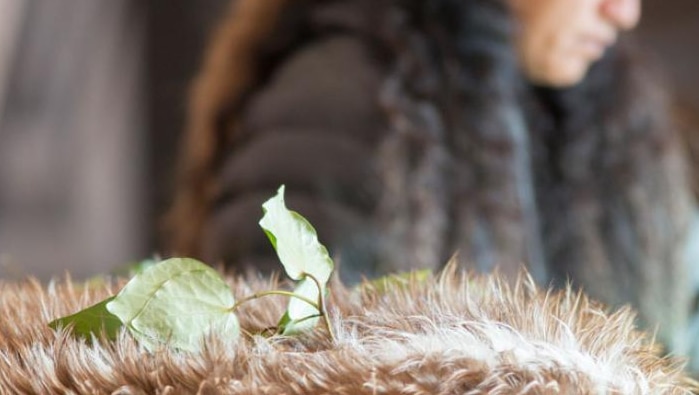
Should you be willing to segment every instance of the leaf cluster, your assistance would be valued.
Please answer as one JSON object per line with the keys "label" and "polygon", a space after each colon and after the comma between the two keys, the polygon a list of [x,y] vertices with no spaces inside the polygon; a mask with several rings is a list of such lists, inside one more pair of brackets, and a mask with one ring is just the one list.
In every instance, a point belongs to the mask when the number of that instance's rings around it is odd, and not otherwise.
{"label": "leaf cluster", "polygon": [[171,258],[146,267],[135,275],[117,294],[74,314],[51,321],[48,325],[54,329],[69,328],[75,336],[91,340],[102,335],[113,340],[124,326],[135,339],[147,349],[154,350],[165,345],[188,351],[198,350],[205,335],[214,332],[238,337],[241,331],[236,311],[241,304],[253,299],[270,295],[284,295],[291,299],[278,324],[278,332],[286,335],[299,333],[314,328],[322,317],[329,332],[333,336],[327,315],[325,300],[327,293],[327,283],[335,267],[326,249],[318,240],[316,232],[310,223],[298,213],[288,210],[284,201],[284,186],[280,186],[276,195],[263,204],[264,215],[259,223],[273,245],[288,276],[297,283],[293,291],[271,290],[248,296],[236,302],[233,292],[216,270],[192,258]]}

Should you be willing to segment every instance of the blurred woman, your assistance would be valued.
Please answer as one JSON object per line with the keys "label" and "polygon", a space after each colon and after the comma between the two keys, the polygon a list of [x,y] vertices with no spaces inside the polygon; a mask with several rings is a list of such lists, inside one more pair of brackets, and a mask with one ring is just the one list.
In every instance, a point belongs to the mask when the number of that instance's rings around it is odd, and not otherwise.
{"label": "blurred woman", "polygon": [[172,251],[239,268],[272,269],[273,251],[257,225],[261,203],[286,183],[288,205],[309,218],[339,263],[345,280],[416,268],[439,268],[457,250],[463,266],[487,272],[497,267],[505,276],[515,276],[523,263],[539,282],[563,285],[568,279],[594,297],[614,306],[629,303],[639,310],[640,322],[653,328],[660,324],[659,335],[675,351],[684,352],[691,294],[683,254],[693,205],[684,164],[684,153],[667,115],[661,89],[638,61],[624,33],[636,26],[640,16],[640,0],[348,0],[344,1],[244,0],[236,1],[212,43],[194,91],[182,165],[182,177],[171,219]]}

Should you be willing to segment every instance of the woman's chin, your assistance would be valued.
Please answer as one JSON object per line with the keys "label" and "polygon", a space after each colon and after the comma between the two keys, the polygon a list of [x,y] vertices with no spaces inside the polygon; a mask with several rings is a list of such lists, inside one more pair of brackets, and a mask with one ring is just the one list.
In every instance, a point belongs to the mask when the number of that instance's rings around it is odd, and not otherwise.
{"label": "woman's chin", "polygon": [[585,77],[589,68],[590,63],[582,60],[576,61],[568,59],[552,66],[539,68],[536,70],[528,70],[526,74],[531,82],[538,86],[561,89],[573,87],[581,82]]}

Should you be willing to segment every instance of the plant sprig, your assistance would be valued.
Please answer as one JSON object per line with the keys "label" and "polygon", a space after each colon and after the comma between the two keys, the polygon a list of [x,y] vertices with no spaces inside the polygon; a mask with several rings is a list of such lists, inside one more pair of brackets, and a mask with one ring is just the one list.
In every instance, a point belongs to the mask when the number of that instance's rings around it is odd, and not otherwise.
{"label": "plant sprig", "polygon": [[284,186],[280,186],[276,195],[263,204],[264,215],[260,223],[276,251],[287,275],[298,282],[293,291],[276,290],[262,291],[236,301],[232,292],[219,273],[206,264],[190,258],[171,258],[148,267],[136,274],[117,294],[74,314],[54,320],[48,324],[53,329],[67,327],[78,337],[91,339],[104,333],[112,340],[120,328],[125,327],[137,341],[147,349],[154,350],[165,345],[187,351],[195,351],[200,348],[203,336],[211,332],[226,333],[236,339],[242,332],[235,312],[243,303],[270,295],[289,296],[289,304],[277,327],[280,334],[289,335],[311,330],[322,317],[330,336],[335,340],[326,308],[327,283],[334,269],[334,264],[326,249],[318,240],[316,232],[310,223],[299,214],[286,208],[284,200]]}
{"label": "plant sprig", "polygon": [[[278,326],[283,334],[292,334],[302,332],[315,326],[320,317],[308,318],[314,316],[326,316],[325,307],[325,295],[327,283],[334,268],[334,264],[325,247],[319,243],[315,229],[306,219],[296,212],[288,210],[285,204],[284,195],[285,188],[281,185],[276,196],[270,199],[262,205],[264,214],[260,224],[274,247],[287,274],[290,278],[299,282],[294,290],[294,294],[301,295],[312,300],[317,300],[317,307],[295,298],[290,298],[286,313],[279,322]],[[326,326],[331,336],[333,336],[329,320],[326,319]]]}

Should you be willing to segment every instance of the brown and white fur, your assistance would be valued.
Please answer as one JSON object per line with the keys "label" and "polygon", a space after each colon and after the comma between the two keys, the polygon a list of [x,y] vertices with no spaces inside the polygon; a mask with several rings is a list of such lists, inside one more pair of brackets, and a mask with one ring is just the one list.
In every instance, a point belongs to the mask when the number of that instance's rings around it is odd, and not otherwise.
{"label": "brown and white fur", "polygon": [[[378,289],[366,283],[358,289],[347,289],[335,282],[329,301],[330,317],[337,339],[334,343],[321,325],[311,333],[295,337],[242,336],[234,340],[221,333],[206,339],[202,352],[189,354],[167,349],[150,354],[138,346],[124,331],[114,343],[99,341],[92,345],[73,338],[64,331],[55,332],[46,325],[52,319],[74,312],[114,293],[123,280],[87,288],[69,280],[43,285],[34,280],[18,283],[0,283],[0,394],[175,394],[186,393],[213,394],[647,394],[690,394],[693,387],[683,374],[679,361],[660,356],[651,338],[635,329],[633,312],[626,308],[613,313],[575,291],[548,292],[537,288],[527,275],[521,275],[512,287],[497,275],[479,276],[458,272],[452,264],[439,276]],[[253,301],[239,310],[242,328],[252,333],[274,325],[286,303],[283,298],[272,297]],[[278,286],[277,282],[226,277],[238,297]]]}

